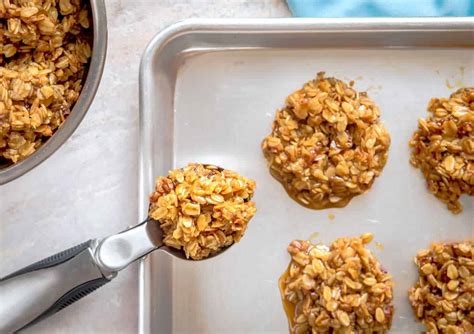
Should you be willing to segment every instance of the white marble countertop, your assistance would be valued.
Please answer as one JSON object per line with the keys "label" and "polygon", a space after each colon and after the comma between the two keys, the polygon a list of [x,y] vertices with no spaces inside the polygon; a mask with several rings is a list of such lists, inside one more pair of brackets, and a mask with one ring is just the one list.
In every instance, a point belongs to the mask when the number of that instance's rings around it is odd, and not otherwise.
{"label": "white marble countertop", "polygon": [[[138,71],[141,55],[148,41],[158,32],[167,26],[182,19],[194,17],[243,17],[288,17],[290,14],[283,0],[106,0],[109,38],[106,64],[101,84],[93,104],[82,123],[70,139],[49,159],[26,175],[0,188],[0,277],[24,266],[89,239],[106,236],[136,223],[137,214],[138,146]],[[28,333],[137,333],[138,321],[138,274],[136,265],[123,272],[109,284],[50,318],[30,328]]]}

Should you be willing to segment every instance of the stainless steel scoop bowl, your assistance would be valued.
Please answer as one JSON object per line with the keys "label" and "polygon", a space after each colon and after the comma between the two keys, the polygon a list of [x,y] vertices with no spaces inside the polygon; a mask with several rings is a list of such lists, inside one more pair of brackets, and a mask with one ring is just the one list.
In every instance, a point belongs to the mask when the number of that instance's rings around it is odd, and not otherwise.
{"label": "stainless steel scoop bowl", "polygon": [[[163,235],[159,222],[149,218],[143,222],[120,233],[101,239],[93,239],[28,266],[0,279],[0,333],[8,333],[20,330],[32,325],[70,305],[110,281],[123,269],[133,262],[145,256],[151,252],[159,249],[173,256],[187,260],[183,251],[165,246],[163,242]],[[215,253],[208,258],[221,254],[232,245]]]}

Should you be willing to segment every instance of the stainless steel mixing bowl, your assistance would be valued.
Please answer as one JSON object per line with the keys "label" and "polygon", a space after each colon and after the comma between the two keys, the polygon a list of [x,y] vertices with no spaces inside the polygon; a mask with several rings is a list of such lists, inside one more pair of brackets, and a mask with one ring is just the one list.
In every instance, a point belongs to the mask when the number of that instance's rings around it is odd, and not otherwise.
{"label": "stainless steel mixing bowl", "polygon": [[4,167],[0,167],[0,185],[4,184],[26,173],[44,161],[58,149],[70,136],[79,125],[89,108],[97,91],[102,74],[105,62],[107,43],[107,33],[106,12],[105,5],[103,0],[90,0],[90,4],[92,13],[93,29],[93,42],[92,55],[87,74],[80,96],[67,119],[54,134],[51,138],[46,141],[35,153],[23,160],[15,164]]}

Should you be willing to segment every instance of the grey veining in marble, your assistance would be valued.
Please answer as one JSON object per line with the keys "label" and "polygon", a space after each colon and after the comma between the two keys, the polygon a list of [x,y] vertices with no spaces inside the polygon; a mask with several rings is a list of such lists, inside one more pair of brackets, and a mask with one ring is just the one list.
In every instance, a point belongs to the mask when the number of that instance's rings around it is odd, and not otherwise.
{"label": "grey veining in marble", "polygon": [[[109,41],[107,60],[101,84],[92,107],[75,133],[52,157],[26,175],[0,188],[0,277],[12,271],[91,238],[102,237],[119,231],[136,223],[137,212],[138,94],[138,72],[140,57],[148,41],[163,28],[179,20],[194,17],[286,17],[290,14],[283,0],[106,0],[107,6]],[[136,265],[123,272],[112,282],[54,316],[28,330],[29,333],[137,333],[138,288],[137,269]]]}

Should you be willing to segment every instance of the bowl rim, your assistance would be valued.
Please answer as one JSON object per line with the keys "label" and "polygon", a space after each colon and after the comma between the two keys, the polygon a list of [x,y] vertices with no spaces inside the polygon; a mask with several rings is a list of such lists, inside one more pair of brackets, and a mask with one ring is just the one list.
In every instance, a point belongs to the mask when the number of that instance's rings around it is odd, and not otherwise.
{"label": "bowl rim", "polygon": [[87,112],[97,92],[104,68],[107,49],[107,29],[106,10],[104,0],[89,0],[92,13],[93,29],[93,40],[92,55],[86,79],[83,86],[78,99],[72,109],[71,113],[51,137],[44,143],[32,154],[23,160],[4,168],[0,169],[0,185],[5,184],[25,174],[46,160],[65,143],[79,125]]}

